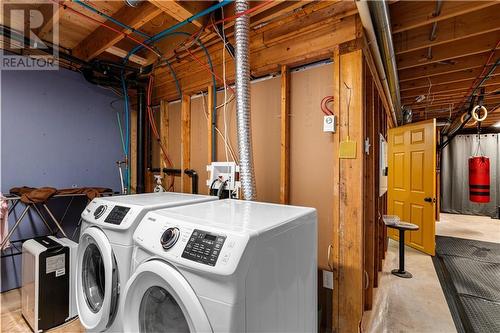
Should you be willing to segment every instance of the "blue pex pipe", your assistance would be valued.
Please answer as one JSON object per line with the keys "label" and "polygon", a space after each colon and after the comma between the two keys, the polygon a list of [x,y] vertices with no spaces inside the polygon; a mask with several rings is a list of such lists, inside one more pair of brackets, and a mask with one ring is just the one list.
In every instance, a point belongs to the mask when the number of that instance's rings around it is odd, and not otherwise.
{"label": "blue pex pipe", "polygon": [[[149,44],[160,40],[170,35],[181,34],[189,35],[188,33],[182,32],[176,32],[174,31],[190,23],[195,20],[227,5],[233,1],[231,0],[224,0],[206,9],[201,11],[187,19],[172,26],[151,37],[144,41],[144,44]],[[213,119],[216,119],[216,83],[214,75],[212,75],[213,87],[214,92],[213,95]],[[123,60],[124,65],[126,64],[131,56],[145,47],[142,45],[138,45],[127,54],[127,55]],[[124,93],[126,115],[128,112],[128,97],[124,75],[122,72],[122,82]],[[213,67],[210,56],[207,49],[205,47],[200,41],[196,40],[197,42],[202,48],[207,56],[209,64],[213,72]],[[216,147],[215,140],[213,140],[212,152],[213,152],[212,160],[216,160],[214,157],[216,153],[214,148]],[[215,125],[213,122],[212,127],[212,134],[215,139]],[[78,1],[80,0],[73,0]]]}
{"label": "blue pex pipe", "polygon": [[[166,37],[176,30],[190,23],[195,20],[212,12],[218,9],[223,7],[232,2],[232,0],[224,0],[206,9],[201,11],[187,19],[172,26],[166,29],[151,37],[144,41],[145,44],[149,44],[160,40]],[[141,50],[145,46],[139,45],[132,49],[126,57],[127,61],[130,56]]]}

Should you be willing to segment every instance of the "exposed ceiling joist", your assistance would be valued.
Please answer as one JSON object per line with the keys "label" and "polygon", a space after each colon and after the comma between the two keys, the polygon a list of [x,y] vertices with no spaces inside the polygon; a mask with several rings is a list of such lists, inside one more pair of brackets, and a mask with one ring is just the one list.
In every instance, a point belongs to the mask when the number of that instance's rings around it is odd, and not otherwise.
{"label": "exposed ceiling joist", "polygon": [[[404,82],[417,79],[431,77],[437,75],[442,75],[479,67],[483,67],[489,57],[489,51],[482,54],[468,56],[456,58],[452,60],[423,65],[419,67],[415,67],[399,71],[398,75],[401,83]],[[487,65],[491,65],[500,55],[498,50]]]}
{"label": "exposed ceiling joist", "polygon": [[56,6],[52,6],[50,13],[46,13],[42,8],[42,14],[45,18],[45,15],[49,15],[51,19],[45,20],[45,24],[44,24],[40,27],[36,33],[36,34],[40,39],[45,40],[51,40],[51,38],[48,38],[49,34],[53,31],[53,27],[57,25],[59,21],[61,12],[61,8],[60,6],[54,7]]}
{"label": "exposed ceiling joist", "polygon": [[[180,22],[185,20],[191,17],[197,13],[209,7],[213,3],[210,1],[189,1],[167,0],[149,0],[153,5],[160,9],[167,14],[175,19]],[[207,18],[200,18],[202,19],[193,20],[192,23],[198,27],[202,27],[204,22],[203,20]]]}
{"label": "exposed ceiling joist", "polygon": [[486,52],[495,48],[500,38],[500,31],[497,32],[485,34],[443,44],[436,46],[432,48],[432,54],[431,58],[428,58],[428,50],[419,50],[407,53],[397,56],[398,60],[398,69],[400,70],[448,60],[465,56]]}
{"label": "exposed ceiling joist", "polygon": [[[107,52],[121,58],[125,58],[127,56],[128,52],[123,49],[120,48],[115,46],[112,46],[105,50]],[[129,61],[138,64],[144,67],[147,63],[147,59],[139,56],[137,55],[132,55],[129,57]]]}
{"label": "exposed ceiling joist", "polygon": [[[447,102],[439,102],[425,103],[415,104],[411,106],[413,111],[419,111],[424,110],[432,112],[441,110],[445,109],[449,109],[450,106],[457,105],[463,101],[463,98],[455,98],[457,99],[452,99]],[[485,97],[485,105],[492,105],[500,103],[500,94],[499,96]]]}
{"label": "exposed ceiling joist", "polygon": [[[475,79],[480,76],[483,70],[483,66],[456,72],[437,75],[432,77],[422,78],[416,80],[403,82],[400,85],[400,89],[403,93],[405,91],[409,91],[412,89],[423,88],[431,86],[434,87],[440,85],[447,84],[464,81],[470,81]],[[493,75],[500,75],[500,71],[498,74],[494,73]]]}
{"label": "exposed ceiling joist", "polygon": [[441,21],[452,17],[465,14],[497,4],[499,2],[493,1],[443,1],[441,11],[438,16],[434,16],[436,1],[400,1],[390,5],[390,11],[393,34]]}
{"label": "exposed ceiling joist", "polygon": [[[429,88],[429,87],[415,89],[409,90],[404,93],[404,98],[415,97],[423,95],[432,95],[438,93],[443,93],[466,90],[471,87],[474,81],[473,79],[469,81],[464,81],[460,82],[441,85]],[[496,86],[500,85],[500,76],[496,75],[486,80],[482,86]]]}
{"label": "exposed ceiling joist", "polygon": [[[73,50],[73,55],[79,58],[87,61],[94,58],[125,38],[124,34],[128,34],[132,31],[116,26],[113,22],[106,21],[106,23],[114,27],[123,33],[121,35],[102,26],[99,27],[95,30],[75,47]],[[135,7],[123,6],[113,17],[117,20],[129,26],[134,29],[138,29],[151,20],[162,13],[161,9],[146,2],[144,2]]]}
{"label": "exposed ceiling joist", "polygon": [[488,32],[500,30],[500,2],[499,4],[469,13],[441,21],[438,25],[434,40],[430,40],[430,34],[432,29],[432,25],[427,25],[399,33],[394,36],[394,45],[396,54],[400,54],[413,51],[424,48],[479,35]]}

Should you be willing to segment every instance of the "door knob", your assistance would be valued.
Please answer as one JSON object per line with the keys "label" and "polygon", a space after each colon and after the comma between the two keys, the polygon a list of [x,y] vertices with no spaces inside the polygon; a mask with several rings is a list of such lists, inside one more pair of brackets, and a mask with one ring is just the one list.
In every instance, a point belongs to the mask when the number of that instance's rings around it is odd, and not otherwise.
{"label": "door knob", "polygon": [[427,197],[425,198],[424,199],[425,202],[434,203],[436,202],[436,199],[435,198]]}

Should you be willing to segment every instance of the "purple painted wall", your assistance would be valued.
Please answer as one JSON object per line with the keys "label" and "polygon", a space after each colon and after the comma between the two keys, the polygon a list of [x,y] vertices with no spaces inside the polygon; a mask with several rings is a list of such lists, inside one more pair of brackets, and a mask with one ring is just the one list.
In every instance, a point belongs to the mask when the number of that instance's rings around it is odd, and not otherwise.
{"label": "purple painted wall", "polygon": [[[48,186],[59,188],[92,186],[109,187],[118,192],[120,185],[118,171],[115,162],[122,159],[119,133],[115,112],[109,104],[119,98],[110,91],[88,83],[81,74],[65,70],[53,71],[2,71],[1,79],[1,191],[6,194],[11,187],[26,185],[35,187]],[[20,286],[21,255],[1,258],[1,291],[8,290]],[[12,239],[22,239],[48,233],[44,225],[33,213],[22,222]],[[64,229],[70,235],[75,228],[80,214],[87,201],[83,199],[75,199],[64,219]],[[51,201],[49,206],[54,210],[56,217],[60,219],[64,214],[70,199],[64,198]],[[15,222],[15,216],[19,216],[23,207],[18,207],[8,220],[11,227]],[[112,104],[121,111],[122,101]],[[5,250],[3,254],[8,254],[11,250]]]}

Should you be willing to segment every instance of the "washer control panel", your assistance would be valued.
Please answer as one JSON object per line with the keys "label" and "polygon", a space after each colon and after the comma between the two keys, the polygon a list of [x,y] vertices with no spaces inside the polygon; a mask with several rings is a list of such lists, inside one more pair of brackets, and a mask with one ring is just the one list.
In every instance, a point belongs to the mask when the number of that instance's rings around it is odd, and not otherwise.
{"label": "washer control panel", "polygon": [[197,262],[212,266],[215,266],[223,245],[226,239],[225,235],[216,234],[197,229],[194,229],[186,245],[182,254],[182,258],[188,259]]}
{"label": "washer control panel", "polygon": [[128,207],[118,206],[114,206],[104,221],[104,222],[114,224],[119,226],[129,211],[131,209]]}

